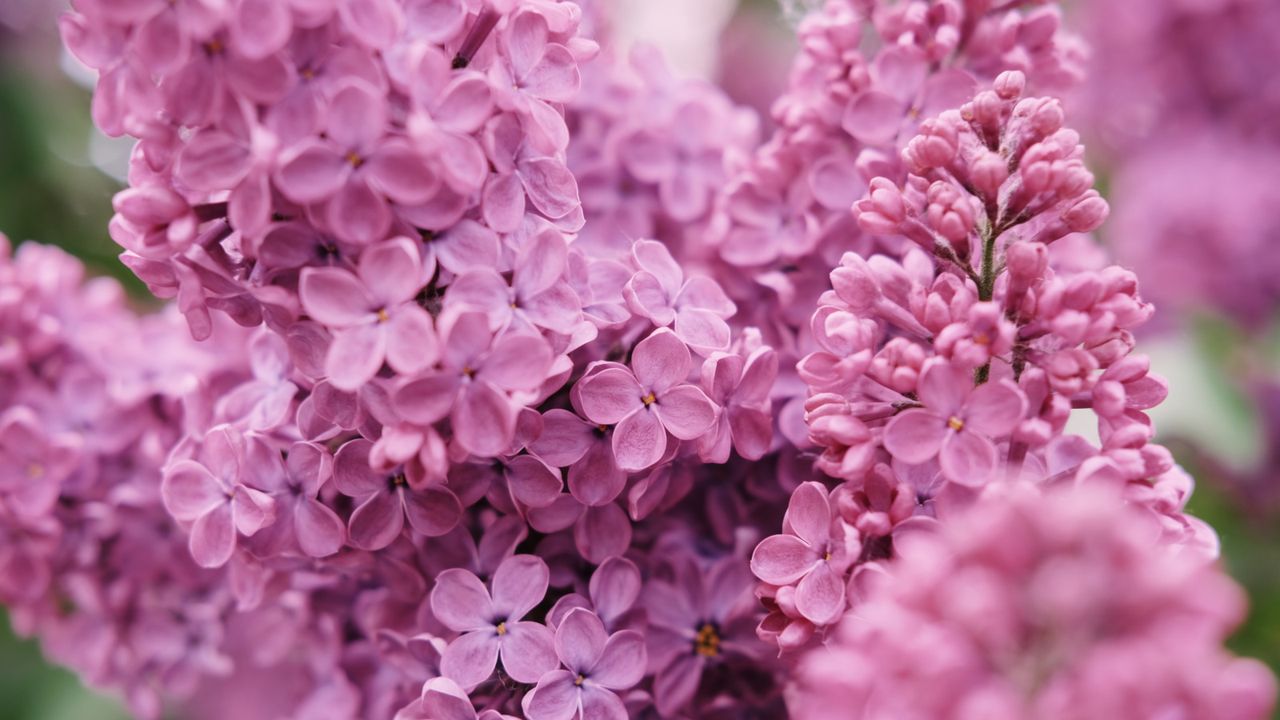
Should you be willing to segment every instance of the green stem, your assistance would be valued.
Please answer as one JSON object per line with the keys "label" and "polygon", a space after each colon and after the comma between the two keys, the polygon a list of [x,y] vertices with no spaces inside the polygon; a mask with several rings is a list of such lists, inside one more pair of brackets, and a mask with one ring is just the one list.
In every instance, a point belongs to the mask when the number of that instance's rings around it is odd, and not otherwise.
{"label": "green stem", "polygon": [[[992,300],[996,276],[995,249],[997,234],[994,230],[993,224],[988,223],[982,238],[983,244],[982,263],[980,281],[978,285],[979,300],[985,302]],[[990,374],[990,361],[975,371],[975,384],[980,385],[988,381]]]}

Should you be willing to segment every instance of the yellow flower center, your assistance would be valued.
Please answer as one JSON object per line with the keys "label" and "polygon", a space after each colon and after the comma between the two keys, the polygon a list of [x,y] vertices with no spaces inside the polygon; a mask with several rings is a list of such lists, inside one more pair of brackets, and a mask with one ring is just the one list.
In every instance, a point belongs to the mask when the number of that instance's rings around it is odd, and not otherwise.
{"label": "yellow flower center", "polygon": [[720,652],[721,639],[715,626],[710,623],[704,623],[699,629],[695,637],[694,644],[694,649],[696,654],[704,657],[713,658],[718,656]]}
{"label": "yellow flower center", "polygon": [[641,397],[643,403],[646,407],[651,405],[656,402],[656,396],[652,391]]}
{"label": "yellow flower center", "polygon": [[30,479],[37,480],[42,478],[45,473],[45,469],[41,464],[33,462],[27,466],[27,473]]}
{"label": "yellow flower center", "polygon": [[497,636],[504,636],[507,632],[506,621],[499,623],[496,628]]}
{"label": "yellow flower center", "polygon": [[582,686],[585,680],[585,676],[579,673],[574,680],[574,686]]}
{"label": "yellow flower center", "polygon": [[346,161],[354,168],[359,168],[364,163],[364,159],[355,151],[351,151],[346,156]]}
{"label": "yellow flower center", "polygon": [[957,417],[953,416],[948,419],[947,424],[948,427],[957,432],[961,431],[964,427],[964,421]]}
{"label": "yellow flower center", "polygon": [[377,318],[380,323],[385,323],[389,321],[389,314],[386,308],[380,308],[376,314]]}

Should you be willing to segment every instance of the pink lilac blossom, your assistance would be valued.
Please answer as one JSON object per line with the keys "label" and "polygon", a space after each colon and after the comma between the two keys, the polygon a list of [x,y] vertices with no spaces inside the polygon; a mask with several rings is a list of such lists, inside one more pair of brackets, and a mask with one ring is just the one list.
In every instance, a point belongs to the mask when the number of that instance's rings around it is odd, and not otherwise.
{"label": "pink lilac blossom", "polygon": [[[711,85],[675,78],[649,50],[624,63],[584,31],[604,29],[598,7],[554,0],[77,1],[61,23],[66,46],[99,74],[92,111],[101,130],[138,140],[110,230],[126,263],[171,309],[151,319],[131,316],[116,285],[83,282],[75,262],[31,244],[0,262],[0,398],[0,532],[0,597],[51,654],[149,719],[171,707],[196,717],[371,719],[780,716],[794,652],[837,637],[836,622],[871,593],[910,543],[1005,485],[1103,484],[1121,495],[1152,539],[1195,557],[1215,552],[1213,531],[1182,513],[1192,482],[1156,443],[1146,414],[1167,391],[1133,349],[1132,331],[1151,315],[1130,272],[1099,266],[1073,233],[1095,229],[1107,212],[1056,101],[1021,96],[1074,82],[1079,50],[1051,5],[833,0],[801,26],[802,49],[768,143],[754,149],[756,121]],[[1063,432],[1073,407],[1098,416],[1100,447]]]}
{"label": "pink lilac blossom", "polygon": [[1242,619],[1242,593],[1218,568],[1193,554],[1150,542],[1154,530],[1140,513],[1096,492],[1061,490],[1046,496],[1023,490],[995,495],[935,532],[915,537],[889,575],[872,586],[864,602],[840,624],[827,645],[802,657],[787,706],[796,718],[1075,718],[1106,717],[1265,718],[1276,695],[1275,679],[1257,661],[1234,658],[1221,649],[1221,642]]}

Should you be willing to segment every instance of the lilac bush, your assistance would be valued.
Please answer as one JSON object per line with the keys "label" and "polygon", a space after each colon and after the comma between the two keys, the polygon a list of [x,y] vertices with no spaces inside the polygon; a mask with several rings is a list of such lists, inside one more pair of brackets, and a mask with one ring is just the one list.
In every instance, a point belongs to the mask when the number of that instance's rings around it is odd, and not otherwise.
{"label": "lilac bush", "polygon": [[[972,707],[1019,717],[1005,697],[959,683],[947,698],[911,689],[935,680],[896,643],[918,632],[953,651],[949,614],[904,608],[948,577],[1000,608],[1009,624],[1036,621],[971,555],[1011,552],[1067,585],[1149,568],[1154,589],[1121,610],[1086,594],[1080,610],[1123,625],[1136,653],[1191,653],[1142,687],[1165,692],[1159,713],[1192,715],[1202,698],[1225,693],[1239,718],[1262,718],[1275,698],[1272,677],[1241,660],[1221,691],[1222,635],[1241,609],[1234,587],[1215,565],[1214,531],[1182,511],[1192,482],[1157,443],[1147,414],[1168,392],[1135,349],[1133,330],[1152,316],[1131,271],[1096,264],[1087,236],[1108,214],[1055,94],[1081,81],[1082,50],[1050,3],[830,0],[800,23],[801,51],[763,142],[756,117],[709,84],[676,78],[651,48],[615,54],[605,4],[548,0],[76,1],[61,23],[67,48],[99,74],[92,111],[100,130],[137,139],[110,231],[126,263],[168,307],[158,315],[133,315],[116,286],[84,279],[74,260],[32,244],[0,261],[0,391],[9,401],[0,422],[0,594],[21,629],[96,686],[119,693],[140,717],[447,718],[805,717],[824,701],[853,717],[929,717],[931,704],[976,695]],[[865,701],[864,677],[822,665],[827,652],[894,668],[891,711]],[[1165,577],[1222,589],[1165,623],[1134,620],[1164,607]],[[1101,651],[1030,668],[1047,676],[1084,667],[1103,685],[1116,660]],[[1097,526],[1101,551],[1078,558],[1059,531]],[[1098,444],[1064,430],[1073,409],[1097,417]],[[979,644],[1005,641],[995,619],[965,626]],[[1055,690],[1055,703],[1091,698],[1098,686],[1084,681]],[[884,618],[876,644],[851,630],[864,615]],[[1107,556],[1110,541],[1134,552],[1126,565]],[[1162,716],[1113,698],[1115,711]]]}

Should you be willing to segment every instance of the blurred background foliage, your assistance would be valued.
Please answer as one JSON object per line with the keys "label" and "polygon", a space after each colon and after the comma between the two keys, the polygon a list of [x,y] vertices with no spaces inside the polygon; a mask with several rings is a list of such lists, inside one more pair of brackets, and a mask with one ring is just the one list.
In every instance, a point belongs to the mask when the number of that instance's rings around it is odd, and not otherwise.
{"label": "blurred background foliage", "polygon": [[[1260,430],[1259,398],[1236,383],[1240,349],[1249,345],[1228,320],[1204,314],[1186,327],[1166,327],[1159,337],[1143,338],[1144,348],[1153,355],[1153,367],[1171,381],[1171,396],[1155,417],[1163,438],[1199,481],[1190,510],[1216,528],[1221,538],[1225,566],[1250,594],[1250,615],[1231,643],[1236,652],[1260,658],[1280,671],[1280,491],[1280,478],[1248,473],[1251,467],[1268,465],[1280,452]],[[90,93],[71,78],[76,74],[60,53],[56,31],[57,0],[0,0],[0,228],[15,242],[34,239],[59,245],[85,260],[92,272],[121,278],[141,307],[152,304],[142,287],[116,259],[118,250],[107,233],[112,194],[118,189],[128,146],[95,136],[90,120]],[[126,720],[118,704],[87,691],[71,674],[45,664],[36,645],[14,636],[6,619],[0,614],[0,713],[5,720]],[[687,59],[673,47],[673,64],[682,70],[715,74],[715,66],[732,67],[753,57],[762,41],[774,43],[773,51],[770,86],[784,81],[789,38],[775,0],[747,0],[726,28],[723,44],[693,35],[684,40]],[[1262,361],[1280,374],[1280,331],[1272,330],[1263,344]],[[768,103],[750,95],[753,85],[748,82],[739,99],[764,111]],[[637,3],[656,13],[651,4],[678,7],[672,0]],[[706,47],[720,47],[720,57],[706,57]],[[734,93],[732,73],[725,84]]]}

